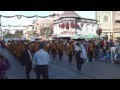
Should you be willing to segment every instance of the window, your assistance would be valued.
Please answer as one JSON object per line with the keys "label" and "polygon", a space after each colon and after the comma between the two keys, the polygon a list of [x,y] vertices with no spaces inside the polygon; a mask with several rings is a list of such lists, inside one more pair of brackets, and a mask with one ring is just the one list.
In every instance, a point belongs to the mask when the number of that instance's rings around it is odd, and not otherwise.
{"label": "window", "polygon": [[120,23],[120,13],[117,13],[115,19],[115,23]]}
{"label": "window", "polygon": [[106,14],[103,18],[103,22],[108,22],[108,16]]}
{"label": "window", "polygon": [[116,13],[116,18],[114,19],[119,20],[120,20],[120,13],[118,13],[117,15]]}

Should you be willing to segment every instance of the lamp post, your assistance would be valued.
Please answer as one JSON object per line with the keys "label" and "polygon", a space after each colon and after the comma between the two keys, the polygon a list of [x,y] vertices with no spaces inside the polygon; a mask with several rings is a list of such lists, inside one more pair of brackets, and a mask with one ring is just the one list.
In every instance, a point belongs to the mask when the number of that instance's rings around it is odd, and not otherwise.
{"label": "lamp post", "polygon": [[99,50],[100,48],[100,37],[102,33],[102,29],[100,28],[96,30],[96,32],[99,37]]}

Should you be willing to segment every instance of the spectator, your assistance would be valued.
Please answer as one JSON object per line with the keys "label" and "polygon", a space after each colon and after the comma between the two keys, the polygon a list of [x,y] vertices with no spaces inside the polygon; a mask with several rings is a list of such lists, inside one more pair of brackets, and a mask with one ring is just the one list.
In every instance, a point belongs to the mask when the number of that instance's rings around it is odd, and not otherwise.
{"label": "spectator", "polygon": [[9,70],[11,66],[8,60],[9,59],[4,58],[4,56],[2,55],[0,55],[0,78],[3,79],[4,79],[2,76],[3,72],[4,74],[6,70],[7,72],[8,68]]}

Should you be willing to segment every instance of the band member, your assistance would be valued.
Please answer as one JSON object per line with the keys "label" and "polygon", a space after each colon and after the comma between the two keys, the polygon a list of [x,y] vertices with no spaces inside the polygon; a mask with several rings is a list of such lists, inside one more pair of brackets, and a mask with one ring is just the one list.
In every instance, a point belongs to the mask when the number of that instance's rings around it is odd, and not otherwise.
{"label": "band member", "polygon": [[58,48],[58,53],[60,62],[62,59],[63,54],[64,50],[64,46],[63,43],[59,43]]}
{"label": "band member", "polygon": [[89,62],[92,63],[92,61],[94,54],[94,50],[93,46],[92,41],[89,41],[88,45],[87,52],[89,58]]}
{"label": "band member", "polygon": [[52,51],[53,57],[55,60],[57,51],[57,46],[56,42],[53,42],[52,45]]}
{"label": "band member", "polygon": [[81,70],[82,62],[83,61],[81,57],[82,50],[81,45],[78,41],[75,46],[75,55],[77,66],[77,70]]}
{"label": "band member", "polygon": [[69,63],[71,64],[72,63],[73,51],[73,46],[71,41],[67,46],[67,55],[69,58]]}

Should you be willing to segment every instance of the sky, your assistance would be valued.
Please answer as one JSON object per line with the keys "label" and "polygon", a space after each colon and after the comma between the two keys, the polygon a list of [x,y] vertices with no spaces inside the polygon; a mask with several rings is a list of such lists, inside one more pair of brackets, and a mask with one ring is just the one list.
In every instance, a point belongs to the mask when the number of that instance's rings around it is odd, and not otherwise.
{"label": "sky", "polygon": [[[30,16],[38,15],[39,16],[47,16],[54,13],[56,11],[0,11],[0,15],[7,16],[21,15]],[[34,19],[35,20],[37,18],[27,18],[23,17],[20,19],[19,19],[16,17],[10,18],[6,18],[2,17],[1,20],[1,24],[4,25],[31,25]],[[95,19],[95,11],[76,11],[81,17],[86,18]],[[63,11],[58,11],[61,13],[63,13]],[[10,28],[12,28],[11,26]],[[39,21],[39,18],[38,19]]]}

